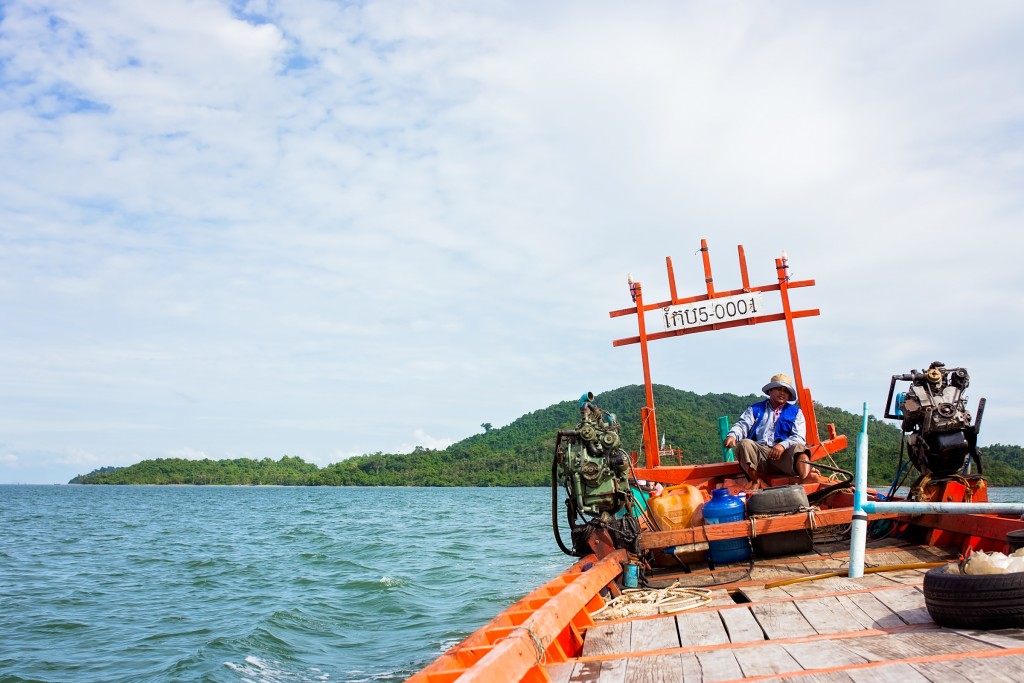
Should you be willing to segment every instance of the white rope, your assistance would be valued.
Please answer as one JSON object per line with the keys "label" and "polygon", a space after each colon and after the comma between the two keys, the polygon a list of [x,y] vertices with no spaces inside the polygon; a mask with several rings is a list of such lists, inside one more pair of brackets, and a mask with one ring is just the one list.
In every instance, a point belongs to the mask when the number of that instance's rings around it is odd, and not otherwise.
{"label": "white rope", "polygon": [[596,620],[608,620],[629,617],[675,613],[707,605],[712,601],[710,590],[702,588],[681,588],[678,581],[666,588],[656,589],[627,589],[619,596],[606,603],[603,607],[591,615]]}

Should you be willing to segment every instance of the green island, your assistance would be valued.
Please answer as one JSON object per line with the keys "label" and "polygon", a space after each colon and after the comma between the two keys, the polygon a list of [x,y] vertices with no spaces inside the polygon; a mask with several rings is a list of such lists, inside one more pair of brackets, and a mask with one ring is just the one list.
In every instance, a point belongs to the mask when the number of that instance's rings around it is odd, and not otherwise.
{"label": "green island", "polygon": [[[442,449],[419,448],[408,454],[376,453],[352,457],[322,468],[290,455],[276,460],[243,458],[227,460],[164,458],[146,460],[127,467],[105,467],[74,478],[69,484],[149,485],[395,486],[470,487],[550,485],[551,463],[556,430],[573,426],[580,420],[577,402],[572,399],[526,414],[501,429],[484,422],[482,432]],[[717,461],[722,457],[717,425],[720,415],[735,419],[758,395],[739,396],[725,393],[700,395],[660,384],[654,387],[660,429],[671,446],[681,449],[685,463],[695,464]],[[901,435],[894,421],[881,421],[869,416],[869,481],[878,487],[891,484],[899,460]],[[641,442],[639,416],[644,403],[643,386],[631,385],[596,395],[598,405],[617,416],[626,450],[637,450]],[[998,444],[980,448],[985,475],[991,486],[1024,486],[1024,448]],[[847,434],[850,446],[833,457],[837,467],[853,470],[856,436],[861,429],[862,416],[815,403],[820,433],[824,435],[826,423],[834,423],[839,434]]]}

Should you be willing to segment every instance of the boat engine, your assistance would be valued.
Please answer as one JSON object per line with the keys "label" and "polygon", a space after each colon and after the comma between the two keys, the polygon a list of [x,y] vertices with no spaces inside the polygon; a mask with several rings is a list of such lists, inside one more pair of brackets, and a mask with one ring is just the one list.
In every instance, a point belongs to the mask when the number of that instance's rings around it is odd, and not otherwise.
{"label": "boat engine", "polygon": [[[978,473],[982,474],[982,465],[976,444],[985,402],[984,397],[980,400],[977,413],[977,422],[972,425],[972,418],[966,407],[965,391],[969,384],[969,374],[965,368],[946,368],[944,363],[935,361],[924,371],[916,371],[892,376],[885,418],[902,420],[902,428],[910,462],[924,475],[934,478],[956,474],[965,467],[969,458],[973,457],[977,465]],[[897,381],[909,381],[910,385],[906,392],[897,394],[895,412],[890,414],[895,386]]]}
{"label": "boat engine", "polygon": [[[639,527],[632,513],[633,499],[629,481],[630,456],[623,448],[615,415],[602,410],[595,404],[593,394],[589,392],[579,400],[581,420],[575,429],[558,430],[552,470],[552,519],[556,540],[563,551],[570,555],[583,556],[593,551],[591,539],[601,529],[607,530],[614,547],[633,548],[637,542]],[[565,502],[573,547],[571,551],[562,543],[558,528],[556,483],[561,483],[566,493]]]}

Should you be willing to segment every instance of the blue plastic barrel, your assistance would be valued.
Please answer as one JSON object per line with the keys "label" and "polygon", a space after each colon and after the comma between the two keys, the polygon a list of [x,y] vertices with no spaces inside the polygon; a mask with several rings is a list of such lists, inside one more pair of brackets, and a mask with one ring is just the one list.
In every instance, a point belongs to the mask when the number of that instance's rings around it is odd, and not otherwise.
{"label": "blue plastic barrel", "polygon": [[[710,524],[744,521],[745,507],[740,498],[730,495],[726,488],[713,490],[711,500],[704,504],[702,511],[705,523]],[[751,553],[748,538],[745,536],[740,538],[714,541],[709,542],[710,552],[712,561],[717,564],[722,563],[739,562],[749,560]]]}

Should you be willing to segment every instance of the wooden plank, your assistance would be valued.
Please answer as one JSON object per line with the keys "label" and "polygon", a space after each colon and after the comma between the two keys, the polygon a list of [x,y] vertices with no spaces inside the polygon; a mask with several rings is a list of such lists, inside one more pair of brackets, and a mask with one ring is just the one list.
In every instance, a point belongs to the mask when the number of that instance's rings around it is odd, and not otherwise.
{"label": "wooden plank", "polygon": [[1024,647],[1024,630],[1020,629],[1003,629],[990,631],[969,629],[958,629],[957,632],[998,648],[1017,648]]}
{"label": "wooden plank", "polygon": [[809,574],[813,574],[822,573],[844,569],[848,566],[848,560],[826,557],[817,557],[819,558],[808,559],[803,563]]}
{"label": "wooden plank", "polygon": [[866,669],[854,669],[847,672],[855,683],[933,683],[909,664],[905,663],[896,663],[894,664]]}
{"label": "wooden plank", "polygon": [[806,569],[800,562],[795,564],[767,565],[755,565],[750,572],[750,580],[755,581],[762,581],[766,583],[800,577],[809,575]]}
{"label": "wooden plank", "polygon": [[873,595],[908,624],[915,624],[932,623],[932,620],[926,609],[923,593],[916,588],[907,587],[899,589],[874,591]]}
{"label": "wooden plank", "polygon": [[788,598],[788,594],[778,588],[770,589],[766,589],[760,586],[745,586],[738,589],[738,592],[746,598],[749,602],[755,603]]}
{"label": "wooden plank", "polygon": [[680,657],[682,668],[682,680],[686,683],[702,683],[703,679],[703,673],[699,662],[694,654],[690,653],[683,653]]}
{"label": "wooden plank", "polygon": [[904,625],[903,620],[881,602],[871,593],[857,593],[848,595],[838,596],[839,602],[844,605],[849,613],[866,628],[889,628]]}
{"label": "wooden plank", "polygon": [[739,643],[763,641],[766,637],[760,625],[748,608],[742,608],[721,610],[719,613],[725,626],[730,643]]}
{"label": "wooden plank", "polygon": [[801,672],[803,667],[780,645],[766,645],[757,647],[739,648],[733,651],[745,677],[766,676]]}
{"label": "wooden plank", "polygon": [[680,654],[666,654],[632,658],[627,661],[624,683],[678,683],[682,678],[682,667]]}
{"label": "wooden plank", "polygon": [[627,659],[617,659],[594,662],[580,662],[573,672],[573,676],[569,679],[569,683],[624,683],[627,667]]}
{"label": "wooden plank", "polygon": [[576,667],[576,663],[571,661],[548,664],[545,668],[551,683],[569,683],[572,677],[573,672]]}
{"label": "wooden plank", "polygon": [[792,602],[778,602],[776,603],[764,603],[751,605],[750,609],[753,614],[769,639],[776,639],[814,635],[818,633],[804,617]]}
{"label": "wooden plank", "polygon": [[674,648],[678,648],[681,644],[677,630],[676,619],[672,616],[665,616],[653,619],[639,619],[632,622],[632,629],[630,640],[629,651],[635,652]]}
{"label": "wooden plank", "polygon": [[876,574],[868,574],[861,578],[852,579],[845,576],[831,577],[781,586],[778,588],[791,596],[797,597],[847,591],[861,591],[867,588],[890,586],[892,582]]}
{"label": "wooden plank", "polygon": [[892,581],[907,585],[918,586],[923,585],[924,575],[927,570],[921,569],[908,569],[906,570],[884,572],[882,573],[885,578]]}
{"label": "wooden plank", "polygon": [[729,643],[729,638],[718,611],[706,611],[704,612],[684,613],[676,615],[679,641],[683,647],[707,645],[713,645]]}
{"label": "wooden plank", "polygon": [[959,672],[947,662],[943,661],[931,662],[916,663],[912,664],[913,668],[923,675],[930,681],[946,683],[975,683],[975,681]]}
{"label": "wooden plank", "polygon": [[837,633],[862,630],[862,625],[854,616],[849,613],[836,597],[831,596],[823,598],[803,599],[796,602],[796,606],[804,617],[819,634]]}
{"label": "wooden plank", "polygon": [[569,680],[569,683],[601,683],[602,662],[580,662],[575,667]]}
{"label": "wooden plank", "polygon": [[892,565],[908,564],[912,560],[908,560],[897,551],[890,550],[890,551],[875,553],[865,558],[865,567],[874,567]]}
{"label": "wooden plank", "polygon": [[582,651],[583,656],[593,656],[622,653],[630,651],[630,644],[631,624],[627,622],[610,624],[599,624],[587,630]]}
{"label": "wooden plank", "polygon": [[886,635],[847,639],[844,643],[845,647],[871,661],[887,661],[944,654],[950,654],[975,651],[979,649],[977,641],[954,631],[943,630],[891,633]]}
{"label": "wooden plank", "polygon": [[804,674],[794,677],[770,679],[764,679],[762,683],[852,683],[852,678],[846,672],[837,671],[814,674]]}
{"label": "wooden plank", "polygon": [[713,650],[709,651],[694,653],[699,663],[704,683],[711,683],[742,678],[743,673],[733,653],[728,650]]}
{"label": "wooden plank", "polygon": [[787,644],[783,646],[790,655],[805,669],[823,669],[841,666],[848,666],[866,663],[867,659],[853,652],[842,645],[840,641],[816,640],[811,642],[795,643]]}
{"label": "wooden plank", "polygon": [[[977,658],[967,658],[951,660],[944,662],[951,671],[974,682],[983,681],[987,683],[1020,683],[1024,678],[1024,656],[1016,655],[1012,656]],[[944,683],[946,679],[935,679]]]}
{"label": "wooden plank", "polygon": [[710,595],[712,599],[708,606],[727,606],[734,605],[735,603],[728,591],[724,589],[712,589]]}

